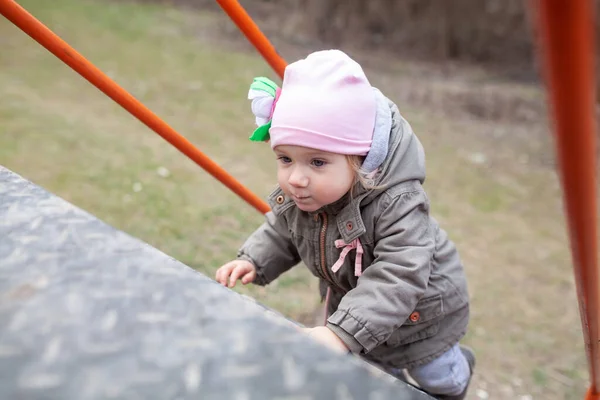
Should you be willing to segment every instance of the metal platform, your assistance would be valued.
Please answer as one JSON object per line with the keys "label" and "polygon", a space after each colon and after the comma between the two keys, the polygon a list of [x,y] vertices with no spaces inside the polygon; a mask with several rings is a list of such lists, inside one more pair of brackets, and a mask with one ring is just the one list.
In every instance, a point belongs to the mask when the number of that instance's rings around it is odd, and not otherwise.
{"label": "metal platform", "polygon": [[0,166],[0,399],[59,399],[63,400],[112,399],[235,399],[244,400],[261,399],[431,399],[427,395],[373,368],[354,356],[335,354],[299,333],[293,323],[259,304],[228,289],[143,242],[109,226],[93,216]]}

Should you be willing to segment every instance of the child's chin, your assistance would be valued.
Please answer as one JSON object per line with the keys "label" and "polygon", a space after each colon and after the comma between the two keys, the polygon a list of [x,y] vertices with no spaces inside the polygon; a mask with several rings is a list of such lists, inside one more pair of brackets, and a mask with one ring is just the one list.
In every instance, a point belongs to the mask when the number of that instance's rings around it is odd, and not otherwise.
{"label": "child's chin", "polygon": [[304,204],[295,203],[298,208],[303,211],[308,212],[313,212],[317,210],[318,210],[319,207],[314,205],[310,205]]}

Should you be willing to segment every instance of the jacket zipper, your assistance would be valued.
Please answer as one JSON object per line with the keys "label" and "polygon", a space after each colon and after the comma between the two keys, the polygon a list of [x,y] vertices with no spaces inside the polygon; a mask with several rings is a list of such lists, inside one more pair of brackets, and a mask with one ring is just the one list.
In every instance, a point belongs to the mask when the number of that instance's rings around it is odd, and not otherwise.
{"label": "jacket zipper", "polygon": [[321,264],[321,268],[323,273],[323,277],[331,284],[335,286],[332,278],[327,269],[325,254],[325,244],[326,234],[328,223],[327,214],[322,212],[323,224],[321,229],[320,238],[320,248]]}

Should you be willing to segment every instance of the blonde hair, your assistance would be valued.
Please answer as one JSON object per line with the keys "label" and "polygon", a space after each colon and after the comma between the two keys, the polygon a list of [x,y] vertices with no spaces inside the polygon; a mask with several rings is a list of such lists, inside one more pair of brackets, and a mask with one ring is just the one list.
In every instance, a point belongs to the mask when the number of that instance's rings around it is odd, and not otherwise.
{"label": "blonde hair", "polygon": [[365,171],[361,169],[365,157],[356,155],[345,155],[349,165],[355,174],[355,185],[352,186],[350,193],[351,197],[354,197],[355,186],[358,183],[365,190],[369,190],[376,189],[384,187],[375,185],[375,181],[373,177],[369,177]]}

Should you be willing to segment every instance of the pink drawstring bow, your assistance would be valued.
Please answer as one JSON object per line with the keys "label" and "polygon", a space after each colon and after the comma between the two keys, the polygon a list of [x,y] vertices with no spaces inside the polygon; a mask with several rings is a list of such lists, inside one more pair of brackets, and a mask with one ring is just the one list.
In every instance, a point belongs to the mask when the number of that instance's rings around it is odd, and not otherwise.
{"label": "pink drawstring bow", "polygon": [[360,240],[356,238],[348,244],[341,240],[336,240],[335,243],[336,248],[344,247],[341,253],[339,258],[333,266],[332,270],[335,274],[341,267],[344,261],[346,256],[352,249],[356,249],[355,268],[355,276],[357,277],[361,276],[362,272],[362,259],[363,249]]}

